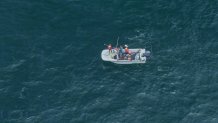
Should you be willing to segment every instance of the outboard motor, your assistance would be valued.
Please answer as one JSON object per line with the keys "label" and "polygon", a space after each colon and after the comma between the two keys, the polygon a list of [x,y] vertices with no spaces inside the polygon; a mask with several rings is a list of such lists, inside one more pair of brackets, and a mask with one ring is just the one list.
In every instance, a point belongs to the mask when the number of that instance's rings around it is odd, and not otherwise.
{"label": "outboard motor", "polygon": [[150,58],[151,54],[151,52],[149,51],[145,51],[145,53],[143,53],[143,57],[146,56],[144,57]]}

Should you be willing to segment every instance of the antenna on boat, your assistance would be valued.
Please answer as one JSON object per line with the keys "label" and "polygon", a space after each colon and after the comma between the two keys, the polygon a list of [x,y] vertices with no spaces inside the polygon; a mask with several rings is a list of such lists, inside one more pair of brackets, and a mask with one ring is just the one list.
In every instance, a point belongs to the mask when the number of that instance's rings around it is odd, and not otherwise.
{"label": "antenna on boat", "polygon": [[119,37],[118,35],[116,47],[117,48],[119,41]]}

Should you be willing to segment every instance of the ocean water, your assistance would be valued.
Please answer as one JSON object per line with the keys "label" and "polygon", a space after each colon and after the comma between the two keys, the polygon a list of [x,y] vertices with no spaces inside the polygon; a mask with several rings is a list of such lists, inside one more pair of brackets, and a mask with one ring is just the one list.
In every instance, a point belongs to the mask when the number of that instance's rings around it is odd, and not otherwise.
{"label": "ocean water", "polygon": [[[214,0],[200,1],[176,0],[39,0],[35,1],[31,0],[0,0],[0,123],[218,123],[218,6],[218,1]],[[118,35],[120,39],[119,44],[128,44],[131,48],[144,47],[152,47],[152,57],[146,64],[140,65],[118,65],[103,62],[100,57],[101,51],[105,48],[104,44],[112,43],[115,47]]]}

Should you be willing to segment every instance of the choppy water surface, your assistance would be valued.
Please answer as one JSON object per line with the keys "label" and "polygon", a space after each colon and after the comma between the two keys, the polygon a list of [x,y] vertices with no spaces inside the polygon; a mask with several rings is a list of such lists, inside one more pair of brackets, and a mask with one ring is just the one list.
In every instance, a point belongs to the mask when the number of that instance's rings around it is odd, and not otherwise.
{"label": "choppy water surface", "polygon": [[[4,0],[0,2],[0,64],[0,122],[5,123],[101,123],[218,123],[218,117],[218,40],[217,36],[218,32],[218,5],[217,1],[159,0],[149,0],[145,1],[139,0],[93,0],[89,1],[81,0],[60,0],[34,1],[22,0],[18,1],[12,0]],[[145,65],[116,65],[108,63],[104,63],[100,58],[101,50],[105,48],[103,44],[108,43],[116,44],[116,40],[119,35],[121,44],[125,43],[132,47],[143,47],[147,44],[151,44],[153,53],[153,57]]]}

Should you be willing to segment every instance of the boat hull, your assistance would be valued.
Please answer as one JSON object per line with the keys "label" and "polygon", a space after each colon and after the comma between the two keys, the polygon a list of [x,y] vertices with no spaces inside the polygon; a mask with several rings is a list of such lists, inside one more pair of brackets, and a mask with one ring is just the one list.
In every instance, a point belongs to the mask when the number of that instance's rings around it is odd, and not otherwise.
{"label": "boat hull", "polygon": [[[138,48],[136,49],[129,49],[129,51],[133,54],[135,54],[134,58],[130,60],[126,59],[121,59],[120,60],[118,51],[113,49],[111,53],[110,54],[108,49],[103,50],[101,54],[101,57],[103,61],[111,62],[117,64],[141,64],[146,63],[146,56],[143,56],[143,53],[144,55],[146,51],[147,50]],[[138,58],[137,56],[138,54]]]}

